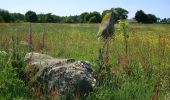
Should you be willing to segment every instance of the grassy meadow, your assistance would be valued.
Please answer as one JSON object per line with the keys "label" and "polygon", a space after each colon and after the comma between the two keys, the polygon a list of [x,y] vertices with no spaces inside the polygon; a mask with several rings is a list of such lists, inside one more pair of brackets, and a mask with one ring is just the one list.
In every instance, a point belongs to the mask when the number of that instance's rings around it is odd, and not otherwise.
{"label": "grassy meadow", "polygon": [[[166,100],[170,99],[170,78],[169,80],[170,72],[170,25],[164,24],[129,24],[128,29],[128,35],[129,33],[127,45],[128,49],[127,55],[125,55],[125,44],[123,35],[116,30],[114,39],[112,39],[109,50],[109,56],[110,58],[108,66],[111,70],[110,73],[103,74],[97,71],[99,67],[98,62],[98,52],[102,42],[98,40],[96,36],[99,28],[99,24],[74,24],[36,23],[32,23],[33,42],[33,51],[42,53],[50,55],[54,57],[61,58],[74,58],[78,60],[84,60],[88,61],[92,63],[95,74],[98,80],[102,81],[101,83],[97,83],[93,91],[86,98],[82,96],[78,97],[74,96],[73,95],[74,99],[101,100]],[[25,65],[23,59],[24,55],[29,52],[27,43],[29,32],[29,23],[0,23],[0,51],[5,51],[9,54],[6,55],[0,54],[0,100],[7,99],[31,99],[36,98],[34,93],[29,89],[22,76],[21,76],[24,71]],[[62,99],[66,98],[61,95],[58,96]],[[43,94],[40,95],[43,97]],[[117,24],[116,27],[117,30]]]}

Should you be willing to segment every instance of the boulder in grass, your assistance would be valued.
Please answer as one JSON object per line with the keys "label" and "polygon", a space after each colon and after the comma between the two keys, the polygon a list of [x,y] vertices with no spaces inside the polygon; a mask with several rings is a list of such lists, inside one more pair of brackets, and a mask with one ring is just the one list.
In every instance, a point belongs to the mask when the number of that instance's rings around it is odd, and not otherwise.
{"label": "boulder in grass", "polygon": [[43,54],[32,52],[25,55],[25,61],[27,61],[27,72],[28,78],[33,85],[36,84],[40,85],[43,89],[44,92],[48,93],[52,89],[55,87],[60,93],[71,93],[78,92],[85,93],[91,91],[95,85],[96,81],[96,80],[94,77],[92,68],[91,64],[85,61],[77,61],[74,59],[60,59],[54,58],[50,56]]}

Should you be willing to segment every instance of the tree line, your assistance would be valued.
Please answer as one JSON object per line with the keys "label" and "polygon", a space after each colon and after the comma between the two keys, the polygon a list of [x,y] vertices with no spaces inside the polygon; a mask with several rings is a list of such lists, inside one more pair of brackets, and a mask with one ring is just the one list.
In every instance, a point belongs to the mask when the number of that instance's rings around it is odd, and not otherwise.
{"label": "tree line", "polygon": [[[32,11],[28,11],[24,14],[18,13],[10,13],[9,11],[2,9],[0,9],[0,22],[26,22],[43,23],[100,23],[104,15],[108,12],[112,10],[113,10],[113,8],[110,8],[112,9],[104,10],[101,15],[100,13],[95,11],[93,12],[84,12],[79,15],[69,16],[58,16],[51,13],[43,14],[36,14],[36,12]],[[140,10],[138,11],[137,11],[134,18],[137,22],[142,23],[170,23],[170,18],[166,18],[162,19],[156,17],[155,15],[151,14],[145,14],[145,12],[141,10]],[[127,19],[128,17],[128,13],[129,13],[126,9],[120,8],[114,8],[115,13],[116,12],[114,19],[115,21],[116,22],[121,19]]]}
{"label": "tree line", "polygon": [[140,10],[138,11],[137,11],[135,15],[135,19],[140,23],[157,23],[170,24],[170,18],[165,18],[161,19],[156,17],[155,15],[151,14],[146,14],[144,11]]}

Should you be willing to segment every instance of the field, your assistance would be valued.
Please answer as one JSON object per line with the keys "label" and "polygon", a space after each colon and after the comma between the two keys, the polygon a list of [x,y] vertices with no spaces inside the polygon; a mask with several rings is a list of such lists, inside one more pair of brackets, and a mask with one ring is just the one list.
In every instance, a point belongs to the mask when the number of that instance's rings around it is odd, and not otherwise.
{"label": "field", "polygon": [[[102,42],[98,40],[96,36],[99,28],[99,24],[55,24],[49,23],[45,24],[39,23],[32,24],[33,40],[33,51],[43,53],[59,58],[74,58],[78,60],[85,60],[90,62],[94,65],[93,68],[98,78],[102,82],[97,84],[93,92],[90,93],[85,99],[92,100],[135,100],[166,100],[170,99],[170,78],[169,80],[170,72],[170,25],[164,24],[129,24],[128,29],[129,27],[128,34],[129,34],[127,43],[124,42],[124,37],[118,30],[116,30],[114,39],[112,39],[109,50],[109,56],[110,58],[108,66],[111,70],[111,72],[106,74],[99,77],[101,73],[97,71],[99,66],[98,63],[98,52]],[[33,93],[31,93],[26,85],[22,79],[18,78],[19,77],[18,73],[21,73],[20,68],[23,70],[25,66],[23,62],[23,58],[25,53],[29,51],[27,44],[29,29],[29,23],[0,23],[0,51],[5,51],[9,54],[6,56],[0,54],[0,98],[5,99],[14,98],[19,99],[27,99],[32,98]],[[125,51],[125,45],[127,45],[128,50],[126,56]],[[18,54],[20,58],[13,57],[14,53]],[[18,61],[22,63],[17,63]],[[84,97],[79,97],[80,99]],[[12,64],[15,63],[15,66]]]}

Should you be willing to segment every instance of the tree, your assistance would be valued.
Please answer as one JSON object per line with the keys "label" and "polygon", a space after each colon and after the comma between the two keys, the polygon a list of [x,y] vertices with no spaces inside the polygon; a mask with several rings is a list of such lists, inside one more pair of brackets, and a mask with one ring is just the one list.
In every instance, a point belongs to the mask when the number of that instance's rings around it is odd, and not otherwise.
{"label": "tree", "polygon": [[0,17],[0,22],[4,22],[4,21],[1,15]]}
{"label": "tree", "polygon": [[53,15],[50,13],[46,14],[40,14],[36,15],[38,16],[38,22],[43,23],[59,23],[61,21],[61,17],[54,15]]}
{"label": "tree", "polygon": [[9,12],[6,10],[0,9],[0,14],[2,23],[3,22],[10,22],[11,21],[11,17]]}
{"label": "tree", "polygon": [[25,16],[25,20],[29,22],[37,22],[38,20],[36,13],[32,11],[27,11],[29,12],[26,12]]}
{"label": "tree", "polygon": [[135,15],[135,19],[140,23],[156,23],[157,21],[157,17],[155,15],[151,14],[145,14],[145,12],[141,10],[140,10],[138,11],[137,11]]}
{"label": "tree", "polygon": [[120,20],[121,19],[127,19],[128,15],[126,14],[130,13],[126,10],[122,8],[114,8],[116,9],[112,8],[112,10],[115,10],[117,18],[116,21]]}
{"label": "tree", "polygon": [[52,15],[54,22],[57,23],[61,22],[61,20],[62,20],[60,16]]}
{"label": "tree", "polygon": [[[95,16],[95,21],[96,19],[95,23],[100,23],[102,18],[101,17],[100,13],[95,11],[94,12],[88,13],[84,13],[80,15],[80,18],[83,19],[83,23],[89,23],[92,16],[93,18],[91,19],[94,19]],[[93,23],[94,23],[94,22],[93,21]]]}
{"label": "tree", "polygon": [[89,19],[89,23],[97,23],[98,22],[96,18],[96,16],[94,16]]}
{"label": "tree", "polygon": [[37,15],[38,19],[38,22],[41,23],[46,23],[47,22],[46,19],[46,14],[39,14]]}
{"label": "tree", "polygon": [[[100,23],[101,22],[101,20],[102,19],[101,16],[99,12],[91,12],[92,13],[86,14],[86,16],[84,18],[86,23],[90,22],[90,20],[91,18],[94,19],[95,16],[95,20],[96,20],[95,23]],[[93,18],[92,17],[93,17]],[[93,23],[94,23],[94,22]]]}
{"label": "tree", "polygon": [[115,22],[118,22],[118,20],[123,19],[127,19],[128,15],[126,14],[130,13],[125,9],[121,8],[117,7],[119,8],[112,8],[109,10],[104,10],[102,14],[102,19],[106,14],[107,13],[112,11],[110,10],[114,10],[115,14],[114,19]]}
{"label": "tree", "polygon": [[160,23],[161,19],[157,17],[157,22]]}
{"label": "tree", "polygon": [[48,23],[54,22],[54,19],[52,15],[50,14],[52,13],[48,13],[47,15],[46,13],[46,22],[50,22]]}
{"label": "tree", "polygon": [[12,13],[11,16],[11,21],[14,22],[19,22],[24,21],[24,15],[23,15],[19,13]]}
{"label": "tree", "polygon": [[167,18],[167,24],[170,24],[170,18]]}
{"label": "tree", "polygon": [[86,21],[85,17],[90,13],[85,12],[81,14],[78,18],[78,19],[80,23],[85,23]]}
{"label": "tree", "polygon": [[165,24],[170,24],[170,18],[165,18],[161,20],[160,19],[160,23]]}
{"label": "tree", "polygon": [[137,11],[135,15],[135,19],[140,23],[146,23],[147,21],[147,15],[143,12],[145,11],[140,10],[138,11]]}
{"label": "tree", "polygon": [[147,22],[145,23],[156,23],[157,21],[157,17],[155,15],[151,14],[147,14]]}
{"label": "tree", "polygon": [[70,17],[66,17],[65,19],[65,23],[73,23],[75,21]]}
{"label": "tree", "polygon": [[70,16],[73,20],[74,23],[79,23],[79,16],[75,15],[76,16]]}

